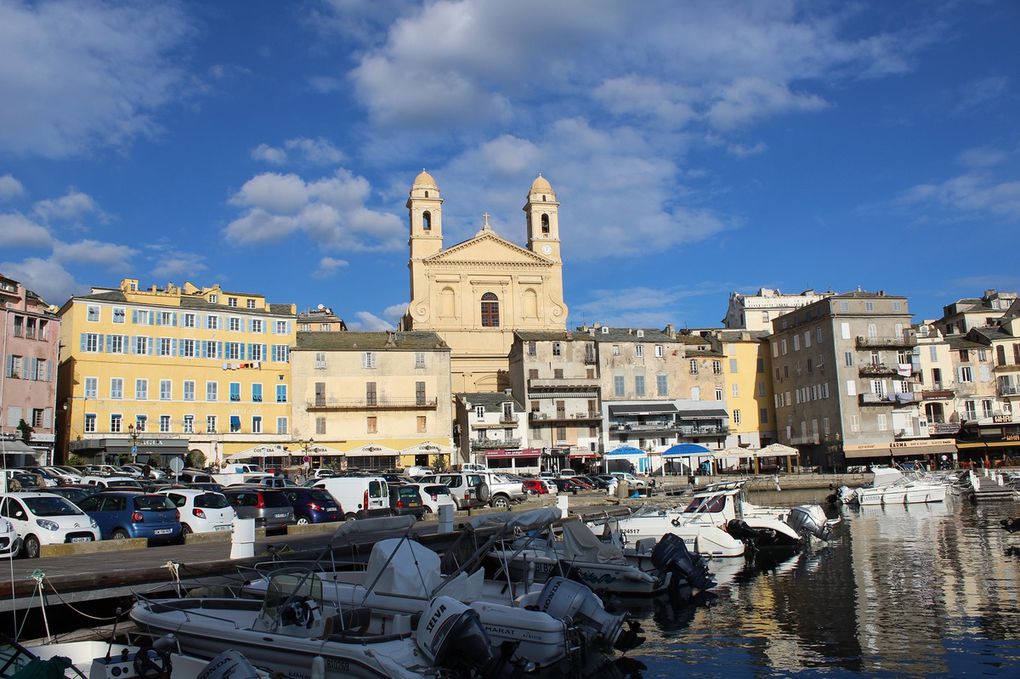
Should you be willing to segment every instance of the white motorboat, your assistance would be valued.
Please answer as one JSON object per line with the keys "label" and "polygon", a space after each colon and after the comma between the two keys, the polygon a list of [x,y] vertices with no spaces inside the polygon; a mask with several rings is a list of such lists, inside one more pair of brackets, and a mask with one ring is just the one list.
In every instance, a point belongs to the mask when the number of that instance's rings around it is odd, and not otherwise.
{"label": "white motorboat", "polygon": [[[365,607],[390,616],[404,615],[421,616],[436,596],[448,596],[469,605],[477,614],[495,651],[508,642],[514,647],[509,663],[520,666],[530,663],[541,670],[560,663],[581,664],[590,651],[611,651],[619,641],[625,650],[634,647],[624,629],[625,616],[607,613],[597,596],[587,587],[555,578],[542,585],[486,580],[482,569],[470,574],[462,571],[450,576],[440,575],[440,558],[434,551],[406,537],[381,540],[374,545],[365,570],[317,572],[313,575],[319,580],[324,599],[339,608]],[[268,576],[246,583],[243,593],[263,597],[270,583]]]}
{"label": "white motorboat", "polygon": [[898,469],[886,467],[873,468],[874,479],[872,485],[851,490],[845,487],[840,488],[837,495],[845,503],[865,506],[910,504],[944,502],[949,488],[945,480],[927,478],[921,475],[907,477]]}
{"label": "white motorboat", "polygon": [[577,519],[562,521],[559,533],[549,531],[544,538],[522,537],[507,545],[493,549],[490,554],[512,578],[542,581],[557,575],[581,582],[595,591],[621,595],[655,596],[672,588],[687,587],[699,591],[711,588],[715,583],[701,559],[689,553],[685,546],[668,543],[652,557],[654,569],[646,570],[632,564],[619,546],[601,541]]}
{"label": "white motorboat", "polygon": [[263,601],[232,598],[186,598],[155,601],[139,597],[130,615],[140,629],[156,635],[172,633],[185,653],[210,660],[226,649],[239,650],[255,665],[295,679],[306,679],[317,666],[325,679],[337,679],[341,677],[415,679],[438,676],[460,669],[483,671],[493,660],[492,648],[474,610],[450,597],[440,596],[431,600],[418,620],[405,614],[388,615],[362,607],[339,608],[323,600],[322,581],[305,569],[287,569],[273,574]]}

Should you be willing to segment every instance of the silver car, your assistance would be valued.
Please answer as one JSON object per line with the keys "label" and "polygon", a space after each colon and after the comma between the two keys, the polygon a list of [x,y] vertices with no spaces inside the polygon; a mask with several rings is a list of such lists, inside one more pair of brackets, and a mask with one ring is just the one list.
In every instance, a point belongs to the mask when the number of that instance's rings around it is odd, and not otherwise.
{"label": "silver car", "polygon": [[287,497],[279,490],[256,487],[227,487],[222,492],[239,518],[254,518],[256,527],[263,527],[269,530],[285,529],[289,525],[296,524],[293,508]]}

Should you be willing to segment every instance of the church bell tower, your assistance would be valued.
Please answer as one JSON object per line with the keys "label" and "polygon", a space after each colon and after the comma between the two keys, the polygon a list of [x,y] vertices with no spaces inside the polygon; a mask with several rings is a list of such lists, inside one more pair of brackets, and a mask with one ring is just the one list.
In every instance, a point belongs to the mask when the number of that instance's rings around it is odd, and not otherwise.
{"label": "church bell tower", "polygon": [[558,229],[558,203],[554,192],[550,184],[540,173],[530,188],[524,208],[527,220],[528,249],[546,258],[560,263],[560,239]]}

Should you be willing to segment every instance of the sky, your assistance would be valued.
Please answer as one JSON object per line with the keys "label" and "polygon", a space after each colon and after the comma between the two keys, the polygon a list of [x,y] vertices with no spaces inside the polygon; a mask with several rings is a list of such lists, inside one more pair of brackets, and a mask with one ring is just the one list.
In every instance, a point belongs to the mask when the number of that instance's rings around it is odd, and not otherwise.
{"label": "sky", "polygon": [[138,2],[0,0],[0,270],[59,305],[71,295],[136,276],[143,286],[186,282],[266,295],[270,302],[331,306],[354,330],[393,328],[409,298],[406,195],[417,172],[426,167],[443,191],[446,246],[473,236],[487,211],[498,234],[517,243],[526,241],[523,207],[530,183],[541,172],[559,199],[565,294],[571,326],[595,322],[618,326],[718,327],[731,292],[875,289],[908,296],[916,320],[938,317],[943,304],[990,289],[1020,289],[1016,256],[1020,219],[1020,52],[1020,4],[1013,1],[725,2],[562,0],[393,0]]}

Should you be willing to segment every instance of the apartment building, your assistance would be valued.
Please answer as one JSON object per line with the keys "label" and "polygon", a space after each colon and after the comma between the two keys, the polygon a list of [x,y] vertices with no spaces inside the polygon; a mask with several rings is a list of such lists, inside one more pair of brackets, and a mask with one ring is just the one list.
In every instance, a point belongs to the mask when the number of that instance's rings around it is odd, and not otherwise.
{"label": "apartment building", "polygon": [[312,441],[323,450],[322,457],[339,458],[340,466],[364,469],[386,469],[415,465],[450,465],[453,452],[450,427],[453,415],[450,376],[450,349],[436,333],[415,331],[392,332],[298,332],[291,358],[294,385],[293,436],[298,441]]}
{"label": "apartment building", "polygon": [[220,463],[226,456],[261,446],[281,446],[291,441],[290,419],[291,393],[290,351],[295,339],[295,305],[269,303],[262,294],[224,291],[217,285],[202,288],[189,283],[141,289],[137,279],[125,278],[117,288],[93,288],[89,294],[72,296],[59,310],[61,348],[57,399],[61,425],[58,435],[58,456],[74,454],[90,459],[136,459],[201,452],[209,462]]}
{"label": "apartment building", "polygon": [[0,374],[0,450],[4,455],[4,461],[13,466],[46,462],[52,459],[55,437],[56,371],[60,321],[45,301],[16,280],[0,275],[0,354],[3,370]]}
{"label": "apartment building", "polygon": [[551,456],[548,448],[530,445],[528,420],[525,416],[524,408],[509,389],[505,392],[463,393],[456,395],[456,414],[455,435],[462,460],[467,460],[493,468],[507,469],[522,473],[536,473],[541,470],[543,458],[548,462]]}
{"label": "apartment building", "polygon": [[677,442],[698,444],[712,450],[724,448],[731,434],[726,381],[727,358],[709,331],[678,333],[677,338],[683,348],[682,384],[676,403],[679,428]]}
{"label": "apartment building", "polygon": [[718,330],[709,334],[724,356],[724,391],[729,417],[729,435],[725,442],[725,447],[738,447],[761,448],[777,440],[771,372],[771,359],[765,337],[769,334],[765,331],[740,331]]}
{"label": "apartment building", "polygon": [[772,322],[781,315],[815,302],[834,293],[830,291],[818,293],[810,289],[797,294],[784,294],[779,289],[761,288],[754,294],[749,295],[733,291],[730,295],[726,315],[722,322],[725,329],[736,330],[763,331],[772,332]]}
{"label": "apartment building", "polygon": [[930,437],[955,437],[960,429],[960,417],[957,407],[956,396],[957,392],[956,371],[953,361],[954,350],[940,330],[940,323],[931,323],[914,326],[917,342],[916,354],[920,367],[915,393],[919,398],[919,406],[927,423]]}
{"label": "apartment building", "polygon": [[530,446],[544,451],[551,466],[561,468],[575,465],[580,467],[599,458],[602,431],[601,386],[599,375],[597,343],[589,332],[551,331],[517,331],[508,358],[509,365],[510,393],[526,410],[527,439]]}
{"label": "apartment building", "polygon": [[915,389],[922,368],[914,352],[917,342],[905,297],[859,291],[828,297],[779,318],[773,335],[768,338],[772,360],[774,398],[780,442],[801,449],[801,463],[831,469],[877,461],[888,461],[893,457],[924,457],[935,454],[956,453],[955,445],[944,439],[930,439],[927,421],[921,412]]}
{"label": "apartment building", "polygon": [[943,307],[943,317],[937,322],[944,335],[966,335],[972,328],[989,327],[994,327],[998,321],[1017,300],[1017,292],[999,291],[995,289],[986,289],[980,298],[963,298]]}
{"label": "apartment building", "polygon": [[346,323],[329,307],[319,304],[316,308],[298,312],[296,320],[298,332],[339,332],[348,330]]}

